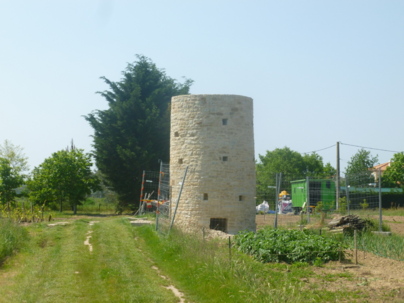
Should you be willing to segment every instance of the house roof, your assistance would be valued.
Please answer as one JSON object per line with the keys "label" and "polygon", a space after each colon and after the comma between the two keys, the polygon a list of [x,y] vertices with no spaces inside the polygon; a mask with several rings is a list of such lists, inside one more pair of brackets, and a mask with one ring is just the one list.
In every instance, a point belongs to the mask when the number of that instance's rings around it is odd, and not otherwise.
{"label": "house roof", "polygon": [[387,168],[388,167],[389,167],[391,162],[387,162],[385,163],[379,164],[371,168],[371,170],[379,170],[379,169],[384,172]]}

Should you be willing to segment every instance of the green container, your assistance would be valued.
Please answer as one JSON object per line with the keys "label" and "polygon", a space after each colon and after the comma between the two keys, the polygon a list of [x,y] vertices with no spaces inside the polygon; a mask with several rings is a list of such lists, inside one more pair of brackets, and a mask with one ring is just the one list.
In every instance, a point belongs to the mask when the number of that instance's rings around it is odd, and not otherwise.
{"label": "green container", "polygon": [[309,199],[309,207],[317,207],[318,202],[322,201],[322,210],[328,211],[335,208],[335,181],[328,179],[312,179],[310,180],[299,180],[291,181],[291,191],[292,204],[295,211],[302,210],[304,203]]}

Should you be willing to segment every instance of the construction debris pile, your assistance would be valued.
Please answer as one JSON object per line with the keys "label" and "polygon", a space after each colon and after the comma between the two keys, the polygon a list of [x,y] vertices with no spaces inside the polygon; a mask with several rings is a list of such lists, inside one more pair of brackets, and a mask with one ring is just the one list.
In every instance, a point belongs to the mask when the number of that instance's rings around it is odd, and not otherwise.
{"label": "construction debris pile", "polygon": [[328,226],[332,231],[337,232],[341,231],[344,232],[351,232],[354,230],[362,230],[367,229],[371,227],[374,227],[374,223],[368,219],[363,219],[361,218],[357,215],[348,215],[346,216],[337,216],[333,218],[333,220],[328,223]]}

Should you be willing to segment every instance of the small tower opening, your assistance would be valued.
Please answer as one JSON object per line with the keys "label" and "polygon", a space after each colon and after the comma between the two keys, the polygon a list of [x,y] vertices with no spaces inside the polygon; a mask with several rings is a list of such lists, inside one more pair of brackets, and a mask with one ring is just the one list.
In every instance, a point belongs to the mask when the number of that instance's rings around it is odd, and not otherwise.
{"label": "small tower opening", "polygon": [[228,119],[222,119],[222,125],[227,125],[228,123]]}
{"label": "small tower opening", "polygon": [[210,229],[224,231],[222,232],[227,232],[227,219],[225,218],[210,218]]}

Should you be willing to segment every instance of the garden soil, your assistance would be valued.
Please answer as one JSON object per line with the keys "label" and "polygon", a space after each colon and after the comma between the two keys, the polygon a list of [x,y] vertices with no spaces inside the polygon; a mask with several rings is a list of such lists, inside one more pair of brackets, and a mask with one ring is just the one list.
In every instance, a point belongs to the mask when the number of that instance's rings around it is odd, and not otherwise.
{"label": "garden soil", "polygon": [[[368,252],[358,251],[357,256],[357,265],[355,261],[355,255],[353,251],[346,251],[347,260],[342,262],[330,262],[320,267],[312,267],[316,275],[301,279],[307,288],[312,287],[333,291],[353,290],[358,292],[358,297],[357,302],[404,302],[404,262],[381,257]],[[404,236],[404,217],[398,216],[383,216],[383,222],[392,228],[390,232]],[[278,226],[293,228],[299,228],[300,216],[290,215],[278,215]],[[257,230],[268,225],[273,226],[275,220],[273,215],[256,215]],[[310,222],[313,224],[318,224],[318,222]],[[373,219],[379,219],[375,215]],[[329,278],[331,274],[333,278]]]}

